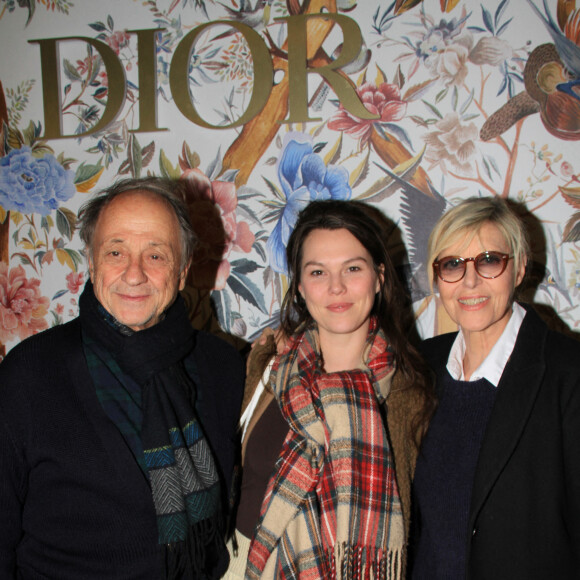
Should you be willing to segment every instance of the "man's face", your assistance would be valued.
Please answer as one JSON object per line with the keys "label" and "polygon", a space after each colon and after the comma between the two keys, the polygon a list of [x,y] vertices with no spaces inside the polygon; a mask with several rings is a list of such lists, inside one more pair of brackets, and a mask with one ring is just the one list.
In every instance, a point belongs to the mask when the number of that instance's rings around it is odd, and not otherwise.
{"label": "man's face", "polygon": [[169,205],[162,199],[148,192],[134,191],[119,195],[103,210],[97,222],[93,239],[92,255],[89,259],[89,270],[96,297],[103,307],[120,322],[136,331],[148,328],[159,322],[163,313],[173,302],[178,292],[184,288],[187,268],[180,272],[181,256],[180,229],[177,218]]}

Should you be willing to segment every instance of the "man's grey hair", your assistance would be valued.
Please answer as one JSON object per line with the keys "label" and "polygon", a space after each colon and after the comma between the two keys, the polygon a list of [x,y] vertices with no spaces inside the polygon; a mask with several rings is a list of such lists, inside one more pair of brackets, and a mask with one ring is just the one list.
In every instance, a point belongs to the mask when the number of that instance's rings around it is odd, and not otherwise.
{"label": "man's grey hair", "polygon": [[170,206],[179,222],[181,243],[181,272],[185,269],[192,257],[195,246],[197,242],[197,237],[192,226],[186,202],[185,185],[180,181],[154,176],[142,178],[128,178],[120,180],[100,192],[82,206],[79,212],[79,232],[81,239],[84,243],[90,260],[93,256],[93,242],[96,225],[103,210],[119,195],[130,192],[146,192],[156,195]]}

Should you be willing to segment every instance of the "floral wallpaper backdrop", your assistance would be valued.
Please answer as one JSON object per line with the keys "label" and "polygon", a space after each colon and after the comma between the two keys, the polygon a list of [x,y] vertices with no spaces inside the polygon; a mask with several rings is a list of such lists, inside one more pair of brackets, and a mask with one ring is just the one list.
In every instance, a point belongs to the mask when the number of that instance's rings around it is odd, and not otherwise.
{"label": "floral wallpaper backdrop", "polygon": [[[25,337],[74,318],[87,271],[76,227],[78,209],[91,195],[120,177],[156,174],[185,180],[192,186],[188,204],[201,241],[185,293],[194,325],[251,341],[266,325],[275,324],[287,281],[284,249],[299,211],[313,199],[362,199],[381,209],[393,223],[389,234],[394,257],[407,274],[421,335],[429,336],[452,328],[428,287],[424,260],[426,241],[435,219],[460,199],[473,195],[496,195],[513,199],[536,229],[533,244],[536,253],[528,299],[547,307],[573,332],[580,328],[580,13],[572,0],[401,0],[390,2],[337,0],[0,0],[0,357]],[[339,65],[333,75],[316,73]]]}

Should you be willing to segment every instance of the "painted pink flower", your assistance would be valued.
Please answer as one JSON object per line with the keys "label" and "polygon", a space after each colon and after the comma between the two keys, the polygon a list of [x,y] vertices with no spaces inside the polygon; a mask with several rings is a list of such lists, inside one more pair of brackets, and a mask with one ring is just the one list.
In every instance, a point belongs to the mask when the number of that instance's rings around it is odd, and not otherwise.
{"label": "painted pink flower", "polygon": [[249,253],[256,238],[245,221],[238,222],[236,217],[237,199],[235,184],[231,182],[212,181],[198,169],[186,169],[181,178],[189,185],[187,199],[191,219],[199,240],[195,250],[188,282],[196,288],[220,290],[224,288],[230,273],[230,264],[228,258],[233,250]]}
{"label": "painted pink flower", "polygon": [[73,294],[77,294],[79,290],[84,284],[84,274],[82,273],[70,272],[66,277],[68,290]]}
{"label": "painted pink flower", "polygon": [[107,44],[114,50],[116,54],[119,54],[121,50],[129,45],[129,34],[125,31],[117,31],[112,34],[106,39]]}
{"label": "painted pink flower", "polygon": [[385,123],[398,121],[402,119],[406,113],[407,103],[401,99],[400,89],[396,84],[384,83],[377,87],[371,83],[365,83],[357,89],[357,93],[368,111],[381,117],[375,120],[363,120],[351,114],[342,105],[329,121],[327,126],[332,130],[343,131],[358,139],[364,144],[368,141],[375,123]]}
{"label": "painted pink flower", "polygon": [[102,86],[108,88],[108,76],[106,72],[105,71],[101,71],[98,75],[97,77],[99,81]]}
{"label": "painted pink flower", "polygon": [[22,340],[49,327],[44,317],[48,314],[49,298],[40,295],[40,279],[26,279],[24,268],[20,265],[10,270],[5,262],[0,262],[0,342],[4,343],[17,339]]}
{"label": "painted pink flower", "polygon": [[573,176],[574,175],[574,171],[573,167],[569,162],[565,161],[564,160],[561,164],[560,168],[561,172],[564,177],[569,178]]}
{"label": "painted pink flower", "polygon": [[89,70],[93,70],[97,61],[98,57],[96,56],[88,57],[82,60],[77,60],[77,69],[80,74],[86,74]]}
{"label": "painted pink flower", "polygon": [[57,303],[56,308],[56,312],[58,315],[62,315],[64,311],[64,307],[61,303]]}

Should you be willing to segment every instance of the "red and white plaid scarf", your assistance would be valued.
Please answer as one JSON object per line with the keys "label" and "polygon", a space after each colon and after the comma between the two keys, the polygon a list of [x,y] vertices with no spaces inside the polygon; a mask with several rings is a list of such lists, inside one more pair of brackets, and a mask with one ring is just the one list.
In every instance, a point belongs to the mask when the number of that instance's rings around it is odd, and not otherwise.
{"label": "red and white plaid scarf", "polygon": [[329,373],[322,372],[317,328],[313,327],[294,338],[276,362],[271,375],[271,383],[290,428],[264,498],[259,522],[251,544],[246,575],[247,579],[380,580],[403,578],[405,565],[405,534],[393,458],[380,408],[389,392],[391,378],[394,371],[393,354],[382,332],[377,330],[376,320],[372,320],[365,350],[366,369]]}

